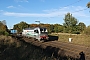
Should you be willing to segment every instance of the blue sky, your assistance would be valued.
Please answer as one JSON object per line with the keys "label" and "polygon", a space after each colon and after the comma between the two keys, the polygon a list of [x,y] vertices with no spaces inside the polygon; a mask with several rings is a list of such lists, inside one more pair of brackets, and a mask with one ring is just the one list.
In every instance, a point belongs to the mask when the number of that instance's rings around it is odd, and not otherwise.
{"label": "blue sky", "polygon": [[54,24],[59,23],[57,24],[62,24],[64,23],[64,19],[63,21],[65,14],[67,14],[69,12],[76,18],[77,18],[78,21],[81,22],[85,23],[87,26],[90,25],[90,9],[87,8],[86,5],[89,1],[90,3],[90,0],[0,0],[0,21],[5,20],[6,20],[8,28],[12,28],[14,24],[16,24],[22,21],[24,21],[30,24],[34,23],[37,24],[39,23],[35,22],[36,21],[40,21],[42,23]]}

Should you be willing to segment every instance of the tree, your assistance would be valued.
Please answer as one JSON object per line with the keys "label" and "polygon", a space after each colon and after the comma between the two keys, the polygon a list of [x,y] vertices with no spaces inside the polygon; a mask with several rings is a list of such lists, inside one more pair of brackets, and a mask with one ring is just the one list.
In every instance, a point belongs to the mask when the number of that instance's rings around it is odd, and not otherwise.
{"label": "tree", "polygon": [[53,32],[54,32],[54,25],[52,24],[50,24],[50,33]]}
{"label": "tree", "polygon": [[60,25],[58,27],[59,32],[63,32],[63,27],[64,26]]}
{"label": "tree", "polygon": [[84,32],[85,28],[86,30],[86,25],[82,22],[81,21],[78,25],[79,30],[80,32]]}
{"label": "tree", "polygon": [[2,21],[0,21],[0,35],[9,35],[8,31],[9,33],[9,31],[6,25],[6,21],[4,20]]}
{"label": "tree", "polygon": [[59,24],[54,24],[54,32],[58,33],[59,32],[63,32],[63,26]]}
{"label": "tree", "polygon": [[64,22],[66,23],[63,23],[65,33],[66,32],[71,33],[76,25],[77,25],[78,22],[76,18],[71,15],[73,14],[68,13],[65,15]]}
{"label": "tree", "polygon": [[0,20],[0,31],[7,31],[7,29],[8,29],[6,25],[4,25]]}
{"label": "tree", "polygon": [[60,32],[58,30],[58,24],[54,24],[54,32],[56,33]]}
{"label": "tree", "polygon": [[40,25],[36,24],[30,24],[30,27],[38,27]]}
{"label": "tree", "polygon": [[90,8],[90,2],[88,2],[87,5],[88,8]]}
{"label": "tree", "polygon": [[13,29],[15,29],[19,32],[17,33],[21,33],[23,29],[28,28],[29,27],[29,23],[28,25],[27,23],[22,21],[23,22],[17,23],[19,24],[14,25]]}

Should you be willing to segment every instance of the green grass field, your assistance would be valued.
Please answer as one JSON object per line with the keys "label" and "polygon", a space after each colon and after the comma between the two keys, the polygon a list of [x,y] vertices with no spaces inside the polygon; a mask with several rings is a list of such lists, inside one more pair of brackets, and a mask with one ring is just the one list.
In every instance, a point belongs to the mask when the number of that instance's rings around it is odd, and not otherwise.
{"label": "green grass field", "polygon": [[56,34],[58,33],[54,34],[50,34],[53,35],[58,36],[58,41],[63,42],[69,42],[69,38],[72,38],[72,42],[71,43],[75,44],[79,44],[85,46],[90,47],[90,35],[80,34],[76,35],[78,34],[73,34],[61,33]]}

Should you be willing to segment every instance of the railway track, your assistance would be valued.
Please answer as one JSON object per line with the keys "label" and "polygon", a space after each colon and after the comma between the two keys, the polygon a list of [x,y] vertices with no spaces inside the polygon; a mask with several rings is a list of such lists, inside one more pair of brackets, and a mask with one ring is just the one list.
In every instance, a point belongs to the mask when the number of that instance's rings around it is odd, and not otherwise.
{"label": "railway track", "polygon": [[[43,42],[39,42],[32,38],[28,38],[22,37],[22,39],[23,40],[28,43],[32,44],[36,46],[38,46],[42,48],[50,51],[51,53],[52,51],[54,55],[56,55],[60,56],[58,55],[63,56],[69,56],[75,58],[80,58],[81,55],[78,54],[83,51],[85,55],[85,59],[88,60],[90,60],[90,47],[80,46],[82,45],[76,45],[72,43],[68,43],[70,42],[66,43],[58,41],[49,41],[42,43]],[[17,38],[21,38],[20,36],[15,37]]]}

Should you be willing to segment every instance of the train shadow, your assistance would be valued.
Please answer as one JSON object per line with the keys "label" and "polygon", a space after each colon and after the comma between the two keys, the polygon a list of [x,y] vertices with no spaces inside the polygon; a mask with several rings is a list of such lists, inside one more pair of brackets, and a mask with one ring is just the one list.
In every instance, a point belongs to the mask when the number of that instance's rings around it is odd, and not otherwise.
{"label": "train shadow", "polygon": [[56,58],[60,57],[64,57],[65,59],[65,51],[60,49],[61,48],[51,47],[53,46],[48,46],[45,48],[45,52],[49,53],[50,55],[50,56],[54,57],[53,56]]}
{"label": "train shadow", "polygon": [[66,51],[63,49],[58,48],[56,47],[48,46],[46,47],[44,52],[49,54],[50,57],[55,57],[56,59],[57,60],[63,60],[61,59],[66,60],[70,60],[68,59],[73,60],[85,60],[85,54],[82,52],[79,53],[80,57],[76,57],[67,55]]}

